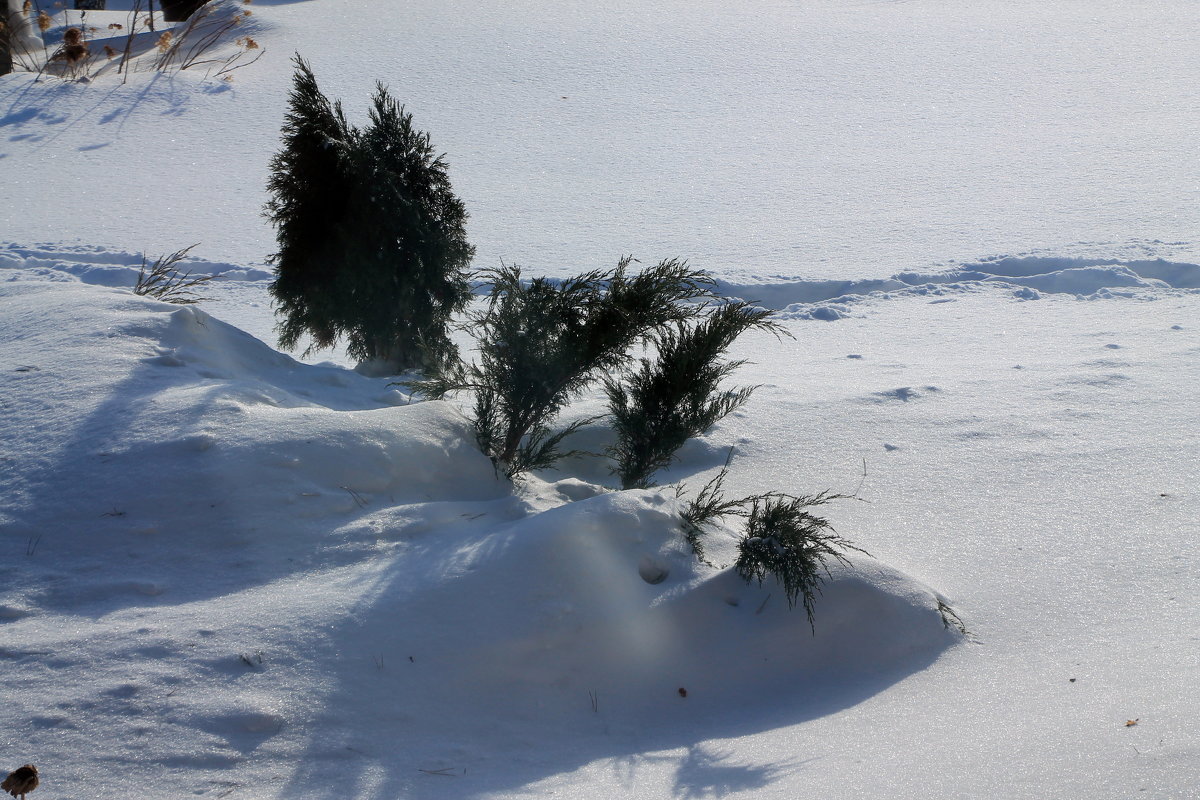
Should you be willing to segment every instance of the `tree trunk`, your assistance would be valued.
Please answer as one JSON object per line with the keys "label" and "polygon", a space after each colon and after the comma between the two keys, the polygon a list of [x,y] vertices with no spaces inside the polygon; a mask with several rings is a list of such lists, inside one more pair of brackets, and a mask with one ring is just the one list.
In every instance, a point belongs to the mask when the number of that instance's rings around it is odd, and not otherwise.
{"label": "tree trunk", "polygon": [[370,377],[380,377],[398,375],[421,366],[420,352],[414,352],[412,348],[407,348],[397,342],[384,338],[377,338],[371,345],[372,356],[356,364],[355,371]]}
{"label": "tree trunk", "polygon": [[42,38],[31,21],[29,13],[24,10],[23,0],[0,0],[0,22],[6,23],[0,35],[0,75],[10,73],[17,64],[29,69],[34,62],[40,62],[44,55],[44,46]]}
{"label": "tree trunk", "polygon": [[0,32],[0,75],[5,75],[13,72],[13,64],[12,55],[9,37],[9,30],[6,24],[4,30]]}
{"label": "tree trunk", "polygon": [[14,26],[21,24],[20,7],[14,10],[12,2],[5,0],[0,6],[0,75],[10,74],[13,70],[13,48],[18,42],[18,32]]}

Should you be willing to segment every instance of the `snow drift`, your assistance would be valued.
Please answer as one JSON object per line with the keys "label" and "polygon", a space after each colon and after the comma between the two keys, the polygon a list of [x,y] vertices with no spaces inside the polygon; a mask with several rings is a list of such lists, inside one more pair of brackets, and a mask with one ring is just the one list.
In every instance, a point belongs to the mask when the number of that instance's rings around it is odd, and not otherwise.
{"label": "snow drift", "polygon": [[[123,770],[116,791],[156,764],[203,772],[219,784],[223,771],[265,758],[299,759],[284,796],[324,796],[317,779],[354,751],[392,777],[459,752],[467,763],[506,752],[522,766],[502,781],[536,780],[549,758],[556,772],[596,757],[780,726],[845,708],[930,663],[957,638],[945,629],[932,590],[865,556],[833,571],[818,606],[816,636],[775,585],[748,586],[730,570],[701,567],[682,538],[671,492],[615,492],[571,478],[551,483],[532,478],[514,490],[475,448],[467,421],[447,402],[413,403],[387,384],[338,367],[302,364],[192,306],[180,307],[84,284],[27,280],[0,284],[0,312],[9,323],[0,347],[5,383],[3,512],[6,540],[25,542],[28,556],[13,563],[0,601],[10,674],[27,690],[12,699],[17,736],[62,766],[85,740]],[[386,796],[407,786],[360,788],[357,796]]]}

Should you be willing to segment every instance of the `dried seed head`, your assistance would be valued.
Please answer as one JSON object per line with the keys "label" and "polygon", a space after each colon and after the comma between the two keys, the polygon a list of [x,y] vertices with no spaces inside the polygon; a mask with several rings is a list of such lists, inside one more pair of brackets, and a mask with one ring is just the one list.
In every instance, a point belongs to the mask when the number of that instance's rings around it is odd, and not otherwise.
{"label": "dried seed head", "polygon": [[24,0],[22,11],[24,13],[29,13],[32,9],[32,0]]}
{"label": "dried seed head", "polygon": [[64,31],[63,38],[64,43],[69,46],[73,46],[81,44],[82,40],[82,33],[79,28],[72,27]]}
{"label": "dried seed head", "polygon": [[117,51],[108,45],[104,45],[104,51],[107,58],[111,59],[117,55]]}
{"label": "dried seed head", "polygon": [[165,53],[171,46],[173,36],[171,31],[164,31],[159,37],[157,41],[157,48],[160,53]]}
{"label": "dried seed head", "polygon": [[66,59],[69,63],[73,65],[87,58],[90,54],[86,44],[71,44],[64,46],[62,53],[62,57]]}
{"label": "dried seed head", "polygon": [[44,33],[52,26],[52,21],[49,15],[42,11],[38,15],[37,22],[39,30]]}

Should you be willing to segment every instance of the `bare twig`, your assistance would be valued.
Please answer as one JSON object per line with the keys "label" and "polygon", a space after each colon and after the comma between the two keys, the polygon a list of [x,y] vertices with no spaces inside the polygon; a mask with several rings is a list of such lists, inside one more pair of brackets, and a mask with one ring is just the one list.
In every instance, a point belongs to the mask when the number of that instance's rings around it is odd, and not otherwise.
{"label": "bare twig", "polygon": [[858,484],[853,492],[847,497],[854,499],[862,499],[859,495],[865,483],[867,476],[867,465],[865,457],[862,458],[862,473]]}
{"label": "bare twig", "polygon": [[761,614],[765,608],[772,596],[769,592],[768,594],[756,611],[756,615]]}
{"label": "bare twig", "polygon": [[[192,13],[183,29],[176,36],[164,31],[160,47],[160,55],[155,66],[156,71],[165,72],[174,67],[180,71],[196,66],[215,64],[221,65],[215,74],[221,75],[256,62],[263,52],[251,37],[242,37],[237,40],[238,51],[226,58],[210,58],[206,55],[224,39],[229,32],[250,16],[251,11],[245,10],[222,20],[212,18],[214,8],[210,5],[204,5]],[[260,51],[252,58],[243,60],[252,49]]]}
{"label": "bare twig", "polygon": [[152,297],[167,302],[177,304],[193,304],[209,299],[195,294],[191,290],[216,278],[218,274],[204,275],[192,278],[189,272],[180,272],[176,266],[196,246],[195,244],[166,256],[162,256],[153,263],[147,271],[146,257],[143,257],[138,279],[133,290],[135,294]]}
{"label": "bare twig", "polygon": [[6,648],[0,647],[0,658],[4,658],[15,659],[30,656],[47,656],[52,654],[51,651],[10,650]]}
{"label": "bare twig", "polygon": [[[214,73],[216,75],[225,75],[243,67],[248,66],[256,62],[266,51],[258,48],[256,42],[252,48],[249,44],[243,45],[247,50],[240,50],[228,58],[224,63],[221,68]],[[241,61],[242,58],[249,49],[258,49],[258,53],[252,58],[246,61]],[[247,37],[245,41],[250,42],[254,41]]]}
{"label": "bare twig", "polygon": [[955,628],[962,636],[968,636],[969,632],[963,621],[948,603],[942,597],[937,597],[937,608],[946,629]]}
{"label": "bare twig", "polygon": [[120,62],[118,66],[118,74],[124,73],[123,83],[127,81],[128,75],[127,67],[129,63],[133,41],[136,33],[139,18],[142,6],[141,4],[142,0],[135,0],[134,6],[130,13],[128,28],[128,34],[126,38],[126,45]]}

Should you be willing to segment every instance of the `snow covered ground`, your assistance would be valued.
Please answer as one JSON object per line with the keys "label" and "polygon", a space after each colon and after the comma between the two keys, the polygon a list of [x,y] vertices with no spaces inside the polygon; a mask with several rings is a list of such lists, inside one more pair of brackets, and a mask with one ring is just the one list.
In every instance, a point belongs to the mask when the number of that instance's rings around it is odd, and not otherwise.
{"label": "snow covered ground", "polygon": [[1200,158],[1193,143],[1199,84],[1193,44],[1200,36],[1200,18],[1186,0],[1147,1],[853,2],[842,0],[617,0],[608,3],[355,0],[256,0],[244,29],[270,54],[226,83],[169,74],[118,84],[37,86],[13,76],[0,87],[0,151],[5,191],[19,202],[0,209],[4,237],[22,243],[67,241],[160,253],[200,241],[200,255],[241,264],[260,262],[274,247],[260,217],[269,154],[276,148],[294,50],[309,59],[324,89],[361,120],[376,79],[387,83],[447,154],[456,188],[469,206],[480,265],[513,260],[539,273],[566,274],[632,254],[648,259],[682,255],[707,268],[761,277],[876,278],[939,263],[1090,243],[1092,257],[1136,239],[1188,243],[1193,263],[1200,218]]}
{"label": "snow covered ground", "polygon": [[[0,553],[0,768],[37,763],[46,797],[458,798],[947,797],[1200,797],[1200,291],[1200,159],[1195,152],[1197,19],[1188,3],[549,3],[256,1],[244,28],[267,52],[228,82],[191,73],[99,75],[90,83],[0,77]],[[274,241],[259,213],[296,49],[310,59],[324,88],[360,115],[375,78],[385,79],[446,151],[484,267],[505,259],[554,275],[614,264],[618,255],[683,256],[716,273],[724,291],[774,306],[795,340],[746,335],[738,379],[762,388],[663,478],[702,486],[735,446],[730,491],[858,492],[828,510],[839,531],[872,553],[835,570],[816,609],[816,635],[773,585],[747,586],[728,570],[697,565],[679,535],[673,489],[613,493],[604,463],[578,460],[516,487],[496,478],[454,403],[414,403],[392,385],[354,373],[339,352],[300,361],[274,350],[265,261]],[[188,268],[223,273],[199,307],[170,306],[130,294],[140,261],[199,241]],[[716,536],[709,548],[719,566],[733,561],[733,538]],[[960,614],[969,635],[944,627],[939,598]],[[579,435],[599,445],[607,432],[596,424]],[[599,411],[591,396],[571,413]]]}

